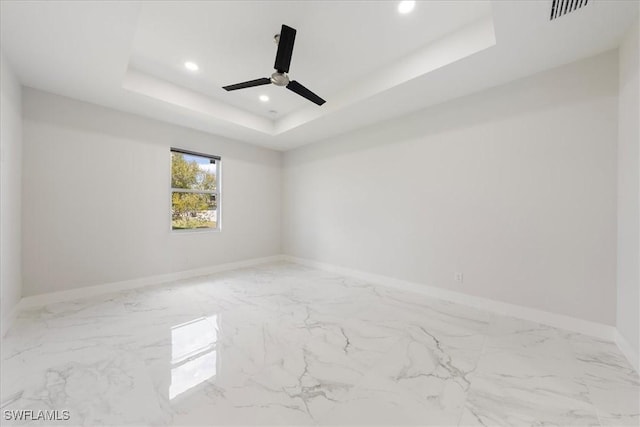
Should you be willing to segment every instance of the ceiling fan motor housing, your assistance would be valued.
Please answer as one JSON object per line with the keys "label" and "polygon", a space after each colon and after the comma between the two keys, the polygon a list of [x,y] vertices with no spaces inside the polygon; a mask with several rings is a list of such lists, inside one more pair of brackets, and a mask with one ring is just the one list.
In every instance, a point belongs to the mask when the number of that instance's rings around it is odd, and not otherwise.
{"label": "ceiling fan motor housing", "polygon": [[276,85],[279,86],[285,86],[289,83],[289,79],[286,73],[282,73],[276,72],[271,75],[271,82]]}

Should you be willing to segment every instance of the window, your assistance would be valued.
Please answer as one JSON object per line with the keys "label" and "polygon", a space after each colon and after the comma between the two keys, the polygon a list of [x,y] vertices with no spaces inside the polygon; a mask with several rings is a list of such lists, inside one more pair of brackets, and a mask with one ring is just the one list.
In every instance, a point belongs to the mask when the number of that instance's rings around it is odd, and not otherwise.
{"label": "window", "polygon": [[220,186],[220,157],[213,156],[172,148],[171,153],[171,230],[215,230],[220,229],[220,200],[219,196]]}

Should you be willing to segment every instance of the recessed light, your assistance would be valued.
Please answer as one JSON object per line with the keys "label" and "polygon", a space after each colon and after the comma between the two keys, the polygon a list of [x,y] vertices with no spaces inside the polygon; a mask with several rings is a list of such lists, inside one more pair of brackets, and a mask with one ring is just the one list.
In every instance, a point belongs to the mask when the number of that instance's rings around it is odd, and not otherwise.
{"label": "recessed light", "polygon": [[266,95],[260,95],[259,97],[260,101],[265,102],[269,101],[269,97]]}
{"label": "recessed light", "polygon": [[398,5],[398,12],[401,14],[407,14],[414,10],[415,5],[415,1],[411,0],[403,0],[405,1],[400,1]]}
{"label": "recessed light", "polygon": [[199,66],[194,62],[188,61],[184,63],[185,68],[191,71],[197,71],[199,70]]}

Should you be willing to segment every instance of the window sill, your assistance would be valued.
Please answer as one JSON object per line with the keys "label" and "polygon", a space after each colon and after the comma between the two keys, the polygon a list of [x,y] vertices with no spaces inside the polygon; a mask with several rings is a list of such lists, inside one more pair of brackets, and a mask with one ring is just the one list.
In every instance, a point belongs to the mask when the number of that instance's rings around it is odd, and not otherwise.
{"label": "window sill", "polygon": [[184,234],[203,233],[216,233],[221,232],[221,229],[217,228],[215,229],[171,229],[169,230],[171,234]]}

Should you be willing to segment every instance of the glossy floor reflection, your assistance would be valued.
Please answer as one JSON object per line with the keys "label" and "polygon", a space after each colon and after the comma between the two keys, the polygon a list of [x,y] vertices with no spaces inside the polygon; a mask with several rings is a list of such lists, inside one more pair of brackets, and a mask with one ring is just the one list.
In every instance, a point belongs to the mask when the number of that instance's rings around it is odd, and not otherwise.
{"label": "glossy floor reflection", "polygon": [[495,425],[619,426],[639,424],[639,379],[614,344],[522,320],[497,315],[292,264],[278,263],[85,300],[50,305],[42,309],[23,312],[2,344],[2,410],[70,410],[71,421],[38,422],[33,425]]}

